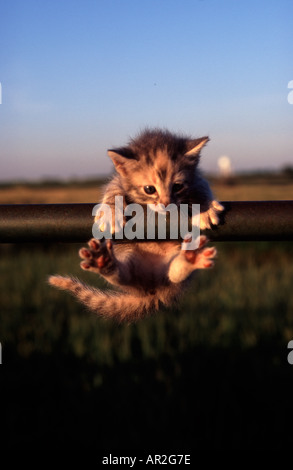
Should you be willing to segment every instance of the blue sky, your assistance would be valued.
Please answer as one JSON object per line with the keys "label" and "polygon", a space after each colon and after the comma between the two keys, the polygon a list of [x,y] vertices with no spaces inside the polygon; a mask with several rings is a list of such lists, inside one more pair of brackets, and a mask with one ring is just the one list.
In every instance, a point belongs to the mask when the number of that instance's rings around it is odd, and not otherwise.
{"label": "blue sky", "polygon": [[0,2],[0,80],[2,87],[2,103],[0,107],[0,179],[36,179],[44,177],[70,178],[108,174],[112,168],[105,149],[123,144],[145,126],[157,126],[197,136],[209,134],[211,141],[202,154],[202,169],[216,172],[218,157],[228,155],[235,170],[277,168],[293,163],[293,105],[288,103],[288,84],[293,78],[293,0],[238,0],[43,0],[8,0]]}

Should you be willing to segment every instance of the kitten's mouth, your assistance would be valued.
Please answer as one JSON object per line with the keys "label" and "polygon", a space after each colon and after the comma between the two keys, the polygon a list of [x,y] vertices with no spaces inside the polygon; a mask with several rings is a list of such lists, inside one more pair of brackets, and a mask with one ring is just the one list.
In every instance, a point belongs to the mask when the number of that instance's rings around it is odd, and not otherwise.
{"label": "kitten's mouth", "polygon": [[166,212],[166,206],[164,204],[156,202],[155,202],[151,204],[148,204],[148,207],[152,210],[159,213],[165,214]]}

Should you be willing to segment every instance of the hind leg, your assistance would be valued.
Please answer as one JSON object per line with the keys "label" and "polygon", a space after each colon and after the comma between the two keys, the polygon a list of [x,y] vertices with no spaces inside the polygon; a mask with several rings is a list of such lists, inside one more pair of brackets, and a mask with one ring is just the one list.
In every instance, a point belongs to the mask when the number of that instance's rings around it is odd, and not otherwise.
{"label": "hind leg", "polygon": [[206,247],[207,241],[208,241],[205,236],[201,236],[199,246],[197,249],[191,250],[186,250],[182,249],[174,259],[171,263],[168,274],[170,281],[174,283],[178,283],[184,281],[194,270],[201,269],[206,269],[212,267],[214,264],[213,258],[214,259],[217,253],[215,247]]}
{"label": "hind leg", "polygon": [[89,248],[81,248],[79,251],[79,255],[83,260],[80,264],[82,269],[99,274],[112,284],[120,286],[123,285],[128,285],[130,281],[129,276],[129,270],[128,263],[118,261],[113,252],[113,244],[111,240],[101,241],[92,238],[88,243]]}
{"label": "hind leg", "polygon": [[96,239],[91,239],[88,243],[88,248],[81,248],[79,251],[79,255],[83,260],[80,264],[81,268],[85,270],[94,272],[102,275],[106,275],[115,270],[117,264],[113,253],[111,240],[102,241],[102,242]]}
{"label": "hind leg", "polygon": [[204,269],[208,268],[213,267],[214,263],[214,259],[217,253],[216,247],[205,247],[208,241],[206,236],[201,236],[199,246],[196,250],[181,250],[181,256],[183,255],[186,261],[189,263],[193,270],[200,269]]}

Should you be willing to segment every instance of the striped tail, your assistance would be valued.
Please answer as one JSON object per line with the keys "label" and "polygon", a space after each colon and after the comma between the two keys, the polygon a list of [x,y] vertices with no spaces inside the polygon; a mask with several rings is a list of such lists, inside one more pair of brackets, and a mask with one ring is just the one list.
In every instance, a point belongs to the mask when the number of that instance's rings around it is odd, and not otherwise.
{"label": "striped tail", "polygon": [[135,296],[131,294],[108,291],[103,291],[87,285],[75,278],[54,275],[49,277],[48,281],[51,285],[63,290],[68,290],[82,303],[93,312],[102,317],[109,318],[122,322],[122,321],[131,322],[142,318],[159,307],[159,303],[158,298],[153,295],[148,295],[141,297]]}

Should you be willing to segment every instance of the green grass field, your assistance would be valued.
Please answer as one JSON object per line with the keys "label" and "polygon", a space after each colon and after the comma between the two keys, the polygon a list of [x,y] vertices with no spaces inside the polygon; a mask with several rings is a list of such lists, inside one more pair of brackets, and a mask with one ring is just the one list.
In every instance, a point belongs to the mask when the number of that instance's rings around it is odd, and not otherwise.
{"label": "green grass field", "polygon": [[291,447],[293,435],[291,428],[293,417],[292,391],[293,387],[293,366],[287,363],[288,343],[293,337],[293,243],[256,243],[217,243],[218,257],[214,270],[198,273],[181,302],[175,307],[132,325],[120,325],[97,318],[65,293],[47,286],[46,280],[49,274],[55,273],[76,275],[93,285],[106,286],[94,275],[80,270],[77,252],[80,245],[69,244],[45,245],[0,245],[0,276],[1,286],[0,341],[2,345],[2,364],[0,368],[1,423],[5,436],[1,444],[2,449],[136,449],[179,452],[208,449],[282,449]]}
{"label": "green grass field", "polygon": [[51,354],[61,334],[64,347],[78,357],[92,357],[99,365],[112,364],[115,357],[122,361],[132,360],[132,337],[139,339],[141,354],[147,358],[154,358],[157,354],[183,352],[190,345],[217,347],[237,347],[245,349],[257,346],[261,341],[276,340],[284,344],[293,338],[293,294],[292,290],[293,268],[292,260],[293,246],[289,243],[241,243],[217,243],[218,257],[214,270],[198,272],[187,292],[175,309],[161,312],[134,325],[121,325],[100,319],[80,305],[68,294],[58,291],[47,285],[46,280],[51,273],[72,274],[93,285],[106,289],[106,284],[95,275],[80,270],[77,252],[80,245],[36,246],[1,246],[1,339],[3,346],[10,345],[23,357],[28,357],[35,352]]}

